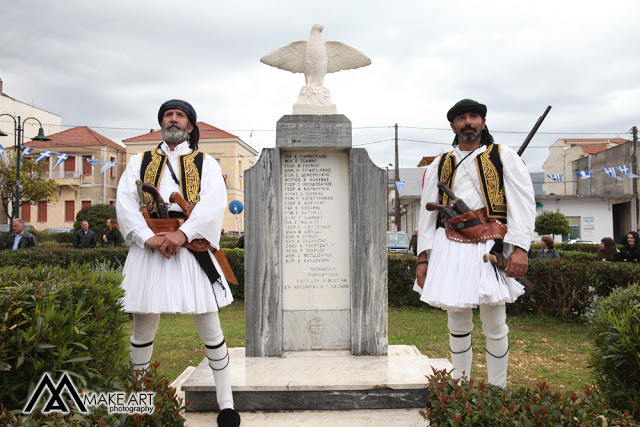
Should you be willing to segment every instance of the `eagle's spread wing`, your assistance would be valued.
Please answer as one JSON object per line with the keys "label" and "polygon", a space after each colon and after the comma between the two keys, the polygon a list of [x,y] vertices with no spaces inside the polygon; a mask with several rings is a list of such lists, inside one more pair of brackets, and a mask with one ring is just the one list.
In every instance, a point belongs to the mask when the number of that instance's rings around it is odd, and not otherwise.
{"label": "eagle's spread wing", "polygon": [[303,73],[303,60],[307,45],[307,41],[302,40],[296,41],[275,50],[261,58],[260,61],[265,64],[288,71],[295,73]]}
{"label": "eagle's spread wing", "polygon": [[328,65],[327,72],[330,73],[337,72],[342,70],[355,69],[370,65],[371,61],[365,54],[354,48],[337,41],[327,41],[325,45],[328,57]]}

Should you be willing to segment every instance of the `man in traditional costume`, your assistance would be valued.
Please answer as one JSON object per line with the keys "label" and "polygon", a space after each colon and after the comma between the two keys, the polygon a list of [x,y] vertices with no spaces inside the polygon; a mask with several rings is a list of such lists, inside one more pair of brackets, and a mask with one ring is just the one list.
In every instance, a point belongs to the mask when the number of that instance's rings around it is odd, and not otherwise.
{"label": "man in traditional costume", "polygon": [[[158,112],[158,120],[162,130],[163,142],[154,150],[132,156],[118,185],[117,198],[117,214],[126,242],[131,247],[123,270],[124,310],[133,314],[133,333],[131,338],[130,359],[136,370],[145,370],[150,366],[154,338],[160,319],[160,313],[191,313],[196,327],[205,345],[205,351],[214,376],[219,407],[218,425],[238,426],[241,419],[234,408],[229,367],[229,356],[218,316],[219,309],[231,303],[233,299],[227,282],[210,250],[197,253],[181,246],[186,242],[191,242],[195,239],[206,239],[215,248],[219,249],[220,232],[227,199],[226,189],[220,167],[212,157],[198,151],[199,130],[196,123],[196,112],[190,104],[181,100],[171,100],[163,103]],[[155,235],[142,215],[136,182],[140,179],[155,186],[164,200],[168,202],[172,192],[179,192],[185,200],[196,205],[190,215],[178,230]],[[169,217],[184,216],[181,208],[173,203],[169,208]]]}
{"label": "man in traditional costume", "polygon": [[[486,126],[486,106],[470,99],[464,99],[455,104],[446,114],[454,134],[454,150],[436,159],[425,172],[419,226],[417,277],[414,289],[421,294],[420,299],[428,304],[447,310],[453,378],[469,377],[472,363],[472,346],[470,333],[473,329],[472,309],[478,306],[486,341],[488,383],[506,387],[509,346],[505,304],[514,302],[525,290],[517,278],[525,276],[528,265],[527,252],[529,248],[535,220],[535,204],[533,186],[525,164],[513,150],[506,146],[495,144]],[[443,207],[429,211],[425,208],[428,202],[444,205],[454,204],[460,198],[472,212],[452,220],[459,213],[451,207],[446,215]],[[493,251],[507,256],[504,270],[483,260],[483,256]],[[444,180],[455,195],[455,200],[437,185]]]}

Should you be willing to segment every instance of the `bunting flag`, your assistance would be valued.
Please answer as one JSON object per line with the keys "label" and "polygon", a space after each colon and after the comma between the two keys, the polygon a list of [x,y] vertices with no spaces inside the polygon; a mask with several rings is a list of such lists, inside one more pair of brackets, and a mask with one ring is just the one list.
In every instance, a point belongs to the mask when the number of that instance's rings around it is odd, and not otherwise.
{"label": "bunting flag", "polygon": [[629,167],[628,165],[624,165],[622,166],[618,166],[617,169],[624,175],[628,178],[640,178],[640,176],[632,173],[630,173]]}
{"label": "bunting flag", "polygon": [[4,163],[5,154],[3,148],[1,144],[0,146],[0,163]]}
{"label": "bunting flag", "polygon": [[421,189],[423,189],[423,182],[424,181],[421,180],[417,181]]}
{"label": "bunting flag", "polygon": [[108,161],[104,163],[101,169],[101,174],[104,174],[105,171],[111,168],[117,164],[116,162],[115,162]]}
{"label": "bunting flag", "polygon": [[91,158],[85,158],[85,160],[93,166],[94,166],[99,163],[103,163],[100,160]]}
{"label": "bunting flag", "polygon": [[624,179],[617,176],[615,169],[615,167],[610,167],[608,168],[603,168],[602,171],[606,173],[613,178],[620,181],[624,181]]}
{"label": "bunting flag", "polygon": [[23,146],[22,148],[23,152],[21,156],[21,159],[28,155],[29,154],[33,151],[33,148],[29,147],[25,147]]}
{"label": "bunting flag", "polygon": [[548,177],[554,181],[555,181],[559,182],[563,180],[562,179],[564,175],[565,174],[551,174],[546,176]]}
{"label": "bunting flag", "polygon": [[42,151],[34,162],[34,164],[40,161],[53,155],[54,153],[54,152],[43,150],[45,151]]}
{"label": "bunting flag", "polygon": [[56,161],[53,167],[53,169],[54,169],[66,160],[69,156],[69,154],[58,153]]}
{"label": "bunting flag", "polygon": [[401,196],[401,193],[404,185],[404,181],[396,181],[395,184],[398,191],[398,195]]}
{"label": "bunting flag", "polygon": [[591,179],[592,175],[592,171],[590,170],[588,171],[580,171],[575,173],[582,179]]}

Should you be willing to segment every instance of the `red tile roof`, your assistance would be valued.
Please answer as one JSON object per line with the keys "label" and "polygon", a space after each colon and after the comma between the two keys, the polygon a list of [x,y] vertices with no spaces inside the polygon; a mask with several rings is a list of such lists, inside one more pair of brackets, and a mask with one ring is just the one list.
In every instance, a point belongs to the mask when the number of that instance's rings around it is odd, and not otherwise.
{"label": "red tile roof", "polygon": [[439,156],[424,156],[421,160],[417,166],[418,167],[430,166],[429,165]]}
{"label": "red tile roof", "polygon": [[607,149],[608,147],[604,145],[581,145],[580,147],[583,151],[584,153],[593,154],[598,153]]}
{"label": "red tile roof", "polygon": [[575,144],[583,143],[605,143],[622,144],[630,141],[623,138],[563,138],[561,139],[567,143],[577,143]]}
{"label": "red tile roof", "polygon": [[[220,139],[227,138],[237,138],[237,136],[203,122],[197,122],[200,134],[200,140]],[[150,141],[162,141],[161,130],[156,130],[143,135],[138,136],[123,140],[123,142]]]}
{"label": "red tile roof", "polygon": [[40,148],[49,150],[56,149],[60,149],[64,147],[77,147],[100,146],[107,146],[115,149],[119,151],[126,152],[126,148],[121,145],[116,143],[86,126],[81,127],[76,127],[54,134],[48,136],[52,141],[29,141],[23,145],[34,148]]}

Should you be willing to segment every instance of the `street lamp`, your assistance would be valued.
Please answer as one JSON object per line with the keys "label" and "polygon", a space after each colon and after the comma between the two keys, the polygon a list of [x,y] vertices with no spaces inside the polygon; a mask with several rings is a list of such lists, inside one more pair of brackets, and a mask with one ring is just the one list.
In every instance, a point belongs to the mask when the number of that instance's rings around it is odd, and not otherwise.
{"label": "street lamp", "polygon": [[[45,136],[41,121],[34,117],[25,118],[22,122],[20,116],[15,117],[7,113],[2,113],[0,117],[5,116],[11,117],[14,122],[14,146],[16,150],[17,165],[16,166],[16,194],[14,202],[14,213],[13,218],[19,218],[20,196],[20,179],[21,157],[21,149],[23,145],[24,136],[23,132],[26,121],[33,119],[38,122],[40,126],[38,133],[35,137],[31,138],[32,141],[51,141],[51,139]],[[0,130],[0,136],[8,136],[8,135]]]}

